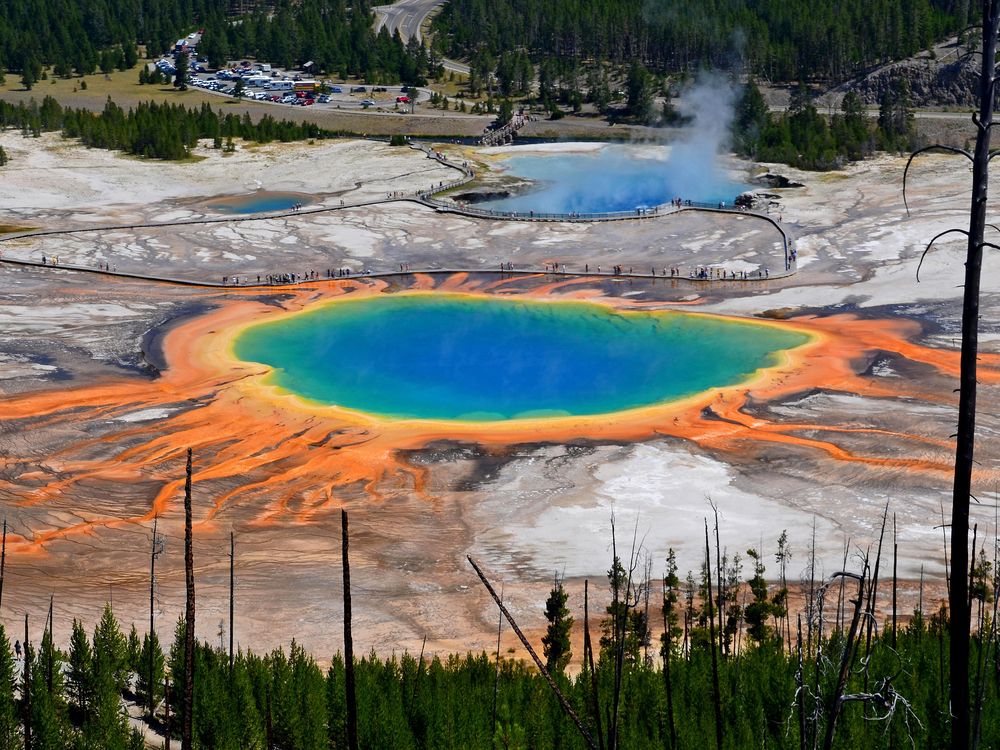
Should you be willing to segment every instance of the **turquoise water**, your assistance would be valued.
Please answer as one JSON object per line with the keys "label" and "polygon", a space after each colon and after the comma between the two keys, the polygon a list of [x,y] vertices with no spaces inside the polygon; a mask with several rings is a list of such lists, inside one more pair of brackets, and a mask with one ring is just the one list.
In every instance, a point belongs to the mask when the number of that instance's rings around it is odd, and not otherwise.
{"label": "turquoise water", "polygon": [[253,213],[286,211],[290,210],[297,204],[305,204],[309,202],[299,195],[267,192],[261,192],[224,199],[210,204],[211,208],[225,213],[238,214],[249,214]]}
{"label": "turquoise water", "polygon": [[633,148],[610,146],[591,152],[512,156],[503,163],[509,174],[534,181],[535,188],[522,194],[477,204],[484,208],[507,212],[530,213],[594,213],[628,211],[665,204],[676,198],[704,203],[717,204],[723,200],[728,206],[747,186],[734,182],[715,165],[714,155],[697,153],[684,146],[677,146],[664,158],[648,158],[656,152],[648,147],[642,150],[645,156],[639,156]]}
{"label": "turquoise water", "polygon": [[398,295],[332,303],[302,314],[248,328],[237,339],[233,350],[238,358],[272,366],[272,383],[313,401],[396,418],[501,420],[526,417],[598,414],[665,402],[744,380],[759,368],[775,364],[778,351],[804,344],[808,337],[798,332],[679,313],[620,313],[600,305],[432,295]]}

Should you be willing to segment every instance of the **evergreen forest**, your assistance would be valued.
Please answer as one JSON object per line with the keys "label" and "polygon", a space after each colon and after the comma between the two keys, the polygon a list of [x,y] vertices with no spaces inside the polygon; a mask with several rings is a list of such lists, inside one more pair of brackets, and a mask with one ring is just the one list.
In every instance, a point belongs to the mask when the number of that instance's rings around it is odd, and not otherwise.
{"label": "evergreen forest", "polygon": [[243,2],[236,6],[226,0],[6,0],[0,4],[0,70],[29,74],[36,81],[44,67],[51,66],[55,75],[89,75],[98,70],[130,69],[138,59],[137,45],[143,45],[149,57],[171,51],[177,39],[195,30],[205,30],[200,54],[207,55],[216,66],[231,58],[256,57],[288,67],[312,61],[320,72],[369,78],[374,81],[384,78],[417,84],[422,82],[430,64],[427,52],[419,45],[404,46],[401,41],[386,34],[374,35],[370,5],[364,0],[350,6],[343,0],[280,0],[276,3]]}
{"label": "evergreen forest", "polygon": [[84,109],[63,108],[53,97],[46,96],[40,105],[35,100],[15,105],[0,101],[0,129],[13,128],[21,130],[23,135],[36,138],[43,132],[60,131],[64,137],[76,139],[88,147],[115,150],[147,158],[176,160],[187,158],[199,139],[212,139],[215,148],[233,148],[233,139],[238,138],[259,143],[277,141],[286,142],[334,137],[344,134],[325,130],[312,123],[281,120],[265,115],[254,123],[246,112],[241,116],[234,113],[221,114],[205,102],[198,108],[187,108],[182,105],[148,102],[126,111],[108,99],[100,114]]}
{"label": "evergreen forest", "polygon": [[[416,748],[723,748],[940,748],[949,732],[947,677],[949,625],[945,608],[926,619],[918,609],[906,626],[875,621],[869,608],[878,592],[877,570],[809,584],[807,607],[794,621],[787,615],[786,589],[765,583],[763,555],[748,549],[749,576],[739,582],[740,559],[723,559],[721,580],[703,566],[699,577],[679,578],[671,550],[663,580],[639,585],[624,562],[615,557],[607,582],[611,603],[588,622],[574,622],[566,606],[567,594],[557,579],[544,610],[550,627],[542,641],[546,667],[583,729],[578,728],[537,668],[500,652],[427,657],[422,654],[368,655],[354,661],[358,747],[374,750]],[[100,748],[107,750],[143,748],[138,721],[129,722],[125,707],[156,733],[182,737],[186,621],[178,620],[172,643],[162,645],[155,634],[124,631],[109,604],[93,630],[74,620],[69,644],[53,644],[51,610],[38,641],[0,625],[0,746],[8,750]],[[289,648],[258,654],[199,643],[193,660],[192,747],[225,750],[321,750],[348,747],[347,668],[343,657],[337,653],[325,670],[292,639]],[[974,574],[973,611],[981,634],[973,638],[970,670],[976,705],[974,729],[983,748],[1000,743],[1000,665],[995,624],[997,580],[991,563],[982,558]],[[583,655],[571,652],[570,634],[585,629]],[[14,640],[23,638],[23,662],[13,656]]]}
{"label": "evergreen forest", "polygon": [[774,83],[808,78],[839,82],[873,65],[913,55],[949,34],[963,30],[977,6],[969,0],[449,0],[433,24],[449,57],[470,58],[484,51],[493,57],[523,49],[537,62],[548,59],[582,63],[607,61],[624,66],[636,61],[659,73],[701,69],[741,69]]}

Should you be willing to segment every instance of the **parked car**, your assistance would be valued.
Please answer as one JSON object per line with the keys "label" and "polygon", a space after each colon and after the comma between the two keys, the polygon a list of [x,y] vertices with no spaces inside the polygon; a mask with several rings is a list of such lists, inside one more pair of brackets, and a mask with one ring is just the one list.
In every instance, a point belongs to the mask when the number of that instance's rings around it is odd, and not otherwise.
{"label": "parked car", "polygon": [[389,90],[385,87],[373,87],[372,89],[372,93],[383,93],[388,91]]}
{"label": "parked car", "polygon": [[332,86],[331,89],[331,93],[343,93],[343,90],[341,86]]}
{"label": "parked car", "polygon": [[396,102],[399,103],[408,103],[410,102],[410,98],[406,95],[396,96]]}
{"label": "parked car", "polygon": [[366,107],[369,106],[373,106],[376,104],[375,100],[374,100],[370,98],[367,98],[361,101],[361,105]]}
{"label": "parked car", "polygon": [[321,94],[318,98],[319,103],[327,103],[331,100],[329,96],[325,94]]}
{"label": "parked car", "polygon": [[404,85],[400,87],[400,89],[401,93],[405,93],[409,91],[410,87],[406,85]]}
{"label": "parked car", "polygon": [[367,91],[366,87],[362,86],[357,86],[350,89],[351,93],[364,93]]}

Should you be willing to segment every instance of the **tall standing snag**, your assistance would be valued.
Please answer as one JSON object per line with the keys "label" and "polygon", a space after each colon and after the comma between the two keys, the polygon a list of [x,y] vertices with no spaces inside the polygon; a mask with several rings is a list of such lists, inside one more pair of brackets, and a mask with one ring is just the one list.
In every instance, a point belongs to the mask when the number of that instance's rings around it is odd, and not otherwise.
{"label": "tall standing snag", "polygon": [[230,559],[229,602],[229,684],[231,694],[233,690],[234,648],[234,603],[235,581],[235,557],[234,534],[231,530],[230,537]]}
{"label": "tall standing snag", "polygon": [[[708,609],[708,620],[709,624],[713,697],[716,743],[717,750],[723,750],[723,723],[721,707],[721,697],[718,666],[718,657],[716,651],[716,642],[712,595],[711,564],[707,518],[705,524],[706,574],[706,593]],[[722,635],[720,631],[719,637],[721,642]]]}
{"label": "tall standing snag", "polygon": [[32,652],[29,640],[29,617],[27,611],[24,616],[23,663],[22,675],[23,679],[22,699],[23,709],[24,743],[25,748],[32,748],[31,695],[31,672]]}
{"label": "tall standing snag", "polygon": [[154,631],[155,576],[155,562],[158,555],[163,551],[163,539],[157,533],[158,518],[154,516],[154,522],[151,543],[150,572],[149,613],[149,632],[150,644],[148,662],[148,706],[151,719],[155,713],[155,685],[154,662],[154,650],[152,646],[152,638]]}
{"label": "tall standing snag", "polygon": [[351,627],[352,612],[351,607],[351,587],[349,557],[349,537],[348,518],[346,510],[342,509],[342,553],[343,585],[345,661],[345,680],[347,719],[347,737],[349,750],[357,750],[358,746],[357,723],[357,711],[352,632]]}
{"label": "tall standing snag", "polygon": [[185,569],[186,591],[185,624],[185,647],[182,732],[182,750],[193,750],[193,702],[194,680],[195,624],[195,591],[193,561],[192,518],[192,497],[191,493],[192,473],[192,452],[190,447],[187,452],[184,505],[185,521]]}
{"label": "tall standing snag", "polygon": [[0,611],[2,611],[2,604],[3,588],[5,569],[6,546],[7,528],[7,521],[5,516],[3,523],[2,542],[0,542]]}
{"label": "tall standing snag", "polygon": [[937,239],[952,232],[967,236],[961,333],[959,408],[954,469],[951,527],[951,567],[957,574],[951,577],[949,593],[950,639],[950,704],[952,720],[951,750],[967,750],[970,742],[970,690],[969,685],[970,607],[968,599],[968,582],[964,574],[969,565],[969,515],[975,438],[979,309],[983,248],[999,246],[984,241],[988,190],[988,163],[997,153],[990,150],[991,133],[998,75],[996,58],[998,30],[1000,26],[1000,0],[982,0],[982,64],[979,83],[979,113],[972,116],[977,133],[974,151],[939,145],[927,147],[911,155],[907,170],[915,157],[923,152],[934,150],[963,155],[971,161],[973,174],[969,229],[948,229],[934,237],[925,250],[925,255]]}

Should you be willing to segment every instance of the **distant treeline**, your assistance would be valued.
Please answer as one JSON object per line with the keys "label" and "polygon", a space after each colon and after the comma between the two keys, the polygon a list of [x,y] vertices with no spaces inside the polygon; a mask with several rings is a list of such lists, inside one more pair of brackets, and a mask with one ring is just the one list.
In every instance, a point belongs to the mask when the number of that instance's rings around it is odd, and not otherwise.
{"label": "distant treeline", "polygon": [[877,150],[894,151],[908,151],[918,146],[908,81],[901,79],[885,91],[881,101],[877,120],[870,119],[864,104],[856,93],[850,91],[844,96],[840,110],[828,118],[820,113],[808,91],[802,86],[793,92],[787,112],[771,113],[758,87],[752,82],[745,86],[737,104],[733,128],[735,151],[745,157],[762,161],[784,163],[806,170],[827,170],[841,168],[845,163],[865,158]]}
{"label": "distant treeline", "polygon": [[221,66],[227,59],[250,57],[287,67],[312,61],[315,70],[343,77],[361,77],[370,83],[397,82],[425,85],[430,63],[427,51],[415,41],[405,47],[398,37],[391,36],[385,29],[378,36],[373,33],[373,19],[368,0],[349,5],[343,0],[302,0],[292,3],[287,0],[279,0],[272,14],[270,7],[242,16],[236,24],[223,10],[212,11],[204,23],[205,34],[199,49],[199,55],[206,55],[213,67]]}
{"label": "distant treeline", "polygon": [[89,147],[116,150],[148,158],[165,159],[184,159],[200,139],[213,139],[215,147],[223,147],[223,139],[239,138],[260,143],[276,141],[287,142],[334,137],[344,134],[326,130],[312,123],[277,120],[266,114],[255,123],[246,112],[243,116],[232,113],[222,114],[205,103],[199,108],[187,108],[182,105],[148,102],[126,111],[108,99],[102,112],[64,108],[51,96],[46,96],[40,105],[35,101],[14,105],[0,100],[0,128],[18,128],[26,135],[36,136],[48,131],[61,131],[65,137],[77,139]]}
{"label": "distant treeline", "polygon": [[68,73],[88,74],[96,71],[101,51],[117,46],[134,52],[137,44],[146,44],[153,54],[166,51],[179,37],[188,31],[213,9],[225,9],[227,0],[4,0],[0,5],[0,68],[21,72],[25,67],[50,65]]}
{"label": "distant treeline", "polygon": [[731,69],[743,63],[752,73],[773,81],[787,81],[802,77],[841,80],[872,64],[909,56],[967,25],[972,0],[449,0],[433,25],[449,55],[470,58],[483,47],[494,56],[506,51],[525,49],[537,61],[548,58],[628,64],[635,60],[660,73],[706,67]]}
{"label": "distant treeline", "polygon": [[228,59],[250,56],[288,67],[312,61],[319,72],[422,84],[429,67],[428,55],[418,43],[406,48],[398,38],[374,34],[369,1],[361,0],[350,5],[343,0],[279,0],[275,3],[247,1],[236,6],[225,0],[6,0],[0,4],[0,71],[29,72],[36,81],[43,67],[52,66],[56,75],[83,75],[135,65],[137,44],[145,45],[150,56],[168,52],[178,38],[201,27],[206,31],[200,53],[208,55],[214,64],[221,65]]}

